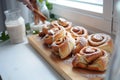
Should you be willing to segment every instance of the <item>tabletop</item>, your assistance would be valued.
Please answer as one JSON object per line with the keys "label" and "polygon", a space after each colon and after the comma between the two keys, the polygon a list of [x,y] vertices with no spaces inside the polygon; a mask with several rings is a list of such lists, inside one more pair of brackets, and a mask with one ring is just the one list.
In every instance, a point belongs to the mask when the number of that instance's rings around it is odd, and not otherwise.
{"label": "tabletop", "polygon": [[17,44],[11,44],[9,40],[8,40],[4,42],[0,43],[0,74],[3,80],[64,80],[48,63],[43,59],[44,58],[40,56],[37,51],[32,48],[32,47],[28,42],[27,37],[26,40],[24,42]]}

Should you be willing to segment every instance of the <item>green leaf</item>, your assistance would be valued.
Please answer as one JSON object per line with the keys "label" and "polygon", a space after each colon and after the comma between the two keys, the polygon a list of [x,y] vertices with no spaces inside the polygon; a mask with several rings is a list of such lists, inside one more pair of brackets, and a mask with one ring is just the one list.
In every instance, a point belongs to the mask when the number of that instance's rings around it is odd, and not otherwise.
{"label": "green leaf", "polygon": [[7,35],[4,30],[1,34],[0,39],[0,40],[5,41],[9,39],[8,33]]}
{"label": "green leaf", "polygon": [[40,3],[44,2],[42,1],[44,0],[39,0]]}
{"label": "green leaf", "polygon": [[26,30],[30,30],[30,23],[27,23],[25,24]]}
{"label": "green leaf", "polygon": [[34,34],[38,34],[39,32],[39,30],[35,30],[31,32]]}
{"label": "green leaf", "polygon": [[46,5],[48,9],[48,10],[52,10],[53,8],[53,4],[49,3],[48,0],[46,0]]}
{"label": "green leaf", "polygon": [[50,18],[55,18],[55,15],[51,13],[50,16]]}

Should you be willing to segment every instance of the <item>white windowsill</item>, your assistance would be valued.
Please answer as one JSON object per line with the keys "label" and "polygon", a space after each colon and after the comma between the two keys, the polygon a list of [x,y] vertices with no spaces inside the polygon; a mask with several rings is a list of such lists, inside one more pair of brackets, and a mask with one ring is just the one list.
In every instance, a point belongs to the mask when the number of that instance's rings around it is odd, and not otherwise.
{"label": "white windowsill", "polygon": [[[107,13],[105,11],[102,6],[92,5],[83,3],[79,3],[70,1],[54,0],[49,0],[49,2],[53,4],[53,8],[52,13],[58,16],[58,17],[62,17],[65,18],[70,21],[74,23],[73,24],[86,27],[87,28],[93,30],[93,29],[98,29],[98,31],[96,30],[97,32],[99,31],[100,32],[102,31],[107,33],[111,33],[111,18],[109,14],[108,13],[109,12],[110,14],[110,10],[107,11]],[[102,12],[104,11],[105,13]]]}
{"label": "white windowsill", "polygon": [[51,1],[51,3],[64,6],[76,9],[81,9],[82,10],[89,11],[102,14],[103,12],[103,8],[104,7],[90,4],[81,3],[70,1],[56,0],[49,0],[50,3]]}
{"label": "white windowsill", "polygon": [[0,74],[2,78],[2,80],[63,80],[63,79],[48,63],[43,59],[44,58],[40,56],[37,51],[36,52],[29,43],[27,39],[27,36],[25,42],[17,44],[12,44],[11,45],[10,40],[5,41],[1,43],[0,44]]}

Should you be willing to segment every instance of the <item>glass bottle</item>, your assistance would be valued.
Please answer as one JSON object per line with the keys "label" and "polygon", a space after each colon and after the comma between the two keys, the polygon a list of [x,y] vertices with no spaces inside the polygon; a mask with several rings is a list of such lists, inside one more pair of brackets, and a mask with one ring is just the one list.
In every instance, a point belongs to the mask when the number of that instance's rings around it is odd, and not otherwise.
{"label": "glass bottle", "polygon": [[49,11],[46,5],[46,1],[44,0],[41,2],[43,3],[38,2],[39,4],[40,10],[49,20],[50,16],[49,15]]}
{"label": "glass bottle", "polygon": [[8,33],[8,34],[10,38],[11,43],[19,43],[24,41],[25,39],[26,34],[25,31],[25,23],[23,18],[20,13],[20,10],[18,9],[11,9],[13,10],[8,10],[4,11],[4,13],[6,17],[5,23]]}

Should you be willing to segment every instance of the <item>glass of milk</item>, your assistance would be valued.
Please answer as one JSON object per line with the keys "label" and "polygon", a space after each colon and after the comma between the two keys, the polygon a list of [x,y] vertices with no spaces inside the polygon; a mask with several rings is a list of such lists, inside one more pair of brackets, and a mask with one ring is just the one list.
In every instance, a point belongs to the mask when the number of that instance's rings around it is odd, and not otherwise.
{"label": "glass of milk", "polygon": [[26,34],[25,30],[26,32],[25,27],[25,23],[23,18],[20,14],[20,10],[19,9],[15,9],[13,10],[7,10],[4,12],[6,17],[5,23],[8,33],[8,34],[10,38],[11,43],[19,43],[24,41],[26,36]]}

